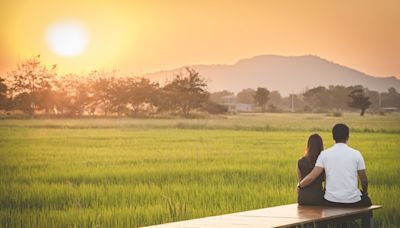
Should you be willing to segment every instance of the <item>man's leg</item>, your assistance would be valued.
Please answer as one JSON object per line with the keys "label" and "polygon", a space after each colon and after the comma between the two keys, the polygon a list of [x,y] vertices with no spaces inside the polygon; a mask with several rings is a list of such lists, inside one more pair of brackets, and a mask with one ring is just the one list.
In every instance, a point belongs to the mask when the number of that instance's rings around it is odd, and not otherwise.
{"label": "man's leg", "polygon": [[362,194],[361,196],[361,200],[355,203],[353,203],[351,204],[355,207],[368,207],[372,205],[372,202],[368,195]]}
{"label": "man's leg", "polygon": [[372,211],[370,211],[366,213],[361,219],[361,224],[362,228],[371,228],[372,226]]}
{"label": "man's leg", "polygon": [[[324,205],[328,206],[337,207],[368,207],[372,205],[371,199],[366,195],[363,194],[361,197],[361,200],[355,203],[341,203],[331,202],[327,200],[325,200]],[[372,226],[372,210],[361,217],[361,224],[363,228],[371,228]]]}

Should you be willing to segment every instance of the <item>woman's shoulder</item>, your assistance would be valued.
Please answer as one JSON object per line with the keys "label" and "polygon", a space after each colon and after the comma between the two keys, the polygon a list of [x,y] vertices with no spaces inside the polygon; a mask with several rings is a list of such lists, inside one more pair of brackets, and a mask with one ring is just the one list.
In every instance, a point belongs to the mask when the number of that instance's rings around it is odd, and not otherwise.
{"label": "woman's shoulder", "polygon": [[298,159],[298,163],[303,163],[308,162],[308,159],[304,156],[302,156],[302,157]]}
{"label": "woman's shoulder", "polygon": [[298,166],[301,167],[308,167],[310,164],[309,158],[308,160],[304,155],[303,157],[299,158],[298,161]]}

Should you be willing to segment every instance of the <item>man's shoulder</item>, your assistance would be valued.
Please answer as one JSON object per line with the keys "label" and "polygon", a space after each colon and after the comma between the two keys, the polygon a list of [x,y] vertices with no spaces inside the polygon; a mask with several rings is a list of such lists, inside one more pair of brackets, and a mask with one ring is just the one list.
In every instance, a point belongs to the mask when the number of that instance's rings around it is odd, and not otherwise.
{"label": "man's shoulder", "polygon": [[347,146],[347,150],[352,153],[356,155],[362,156],[361,152],[349,146]]}
{"label": "man's shoulder", "polygon": [[320,155],[324,155],[324,156],[328,154],[332,153],[332,152],[334,149],[333,145],[332,147],[326,149],[322,151],[321,151]]}

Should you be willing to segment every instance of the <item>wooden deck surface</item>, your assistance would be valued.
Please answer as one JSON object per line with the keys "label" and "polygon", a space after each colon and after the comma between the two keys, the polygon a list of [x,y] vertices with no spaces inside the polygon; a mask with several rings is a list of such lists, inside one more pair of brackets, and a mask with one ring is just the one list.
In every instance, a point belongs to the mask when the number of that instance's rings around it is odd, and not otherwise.
{"label": "wooden deck surface", "polygon": [[383,206],[375,205],[364,208],[343,208],[314,206],[301,206],[297,204],[289,204],[291,205],[286,205],[261,209],[222,215],[189,220],[177,222],[162,224],[148,227],[166,228],[173,227],[189,228],[208,227],[287,227],[309,223],[314,221],[315,222],[330,220],[337,218],[359,214],[381,208]]}

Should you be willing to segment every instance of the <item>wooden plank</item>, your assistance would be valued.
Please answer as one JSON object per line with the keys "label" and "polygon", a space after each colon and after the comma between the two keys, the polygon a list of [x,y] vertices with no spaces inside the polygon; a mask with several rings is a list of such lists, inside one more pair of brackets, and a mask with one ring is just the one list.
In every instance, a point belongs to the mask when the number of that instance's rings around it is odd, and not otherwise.
{"label": "wooden plank", "polygon": [[282,226],[289,223],[297,223],[305,220],[301,220],[292,218],[277,218],[259,217],[255,220],[254,217],[239,216],[229,215],[224,215],[220,216],[216,216],[203,218],[170,223],[162,224],[161,225],[149,226],[150,227],[161,227],[165,228],[174,227],[184,228],[215,227],[277,227]]}
{"label": "wooden plank", "polygon": [[233,213],[234,214],[245,216],[254,216],[275,217],[290,218],[311,219],[315,220],[329,218],[333,218],[337,216],[343,216],[361,213],[381,208],[382,206],[378,205],[374,205],[370,207],[350,208],[329,207],[317,206],[303,206],[296,204],[287,205],[267,208],[248,211]]}
{"label": "wooden plank", "polygon": [[280,206],[260,209],[215,216],[170,223],[152,226],[151,227],[198,227],[287,227],[316,222],[327,221],[331,221],[339,218],[350,217],[354,215],[364,214],[370,211],[381,208],[379,205],[374,205],[370,207],[358,208],[342,208],[334,207],[312,206],[301,206],[297,204],[292,204]]}

